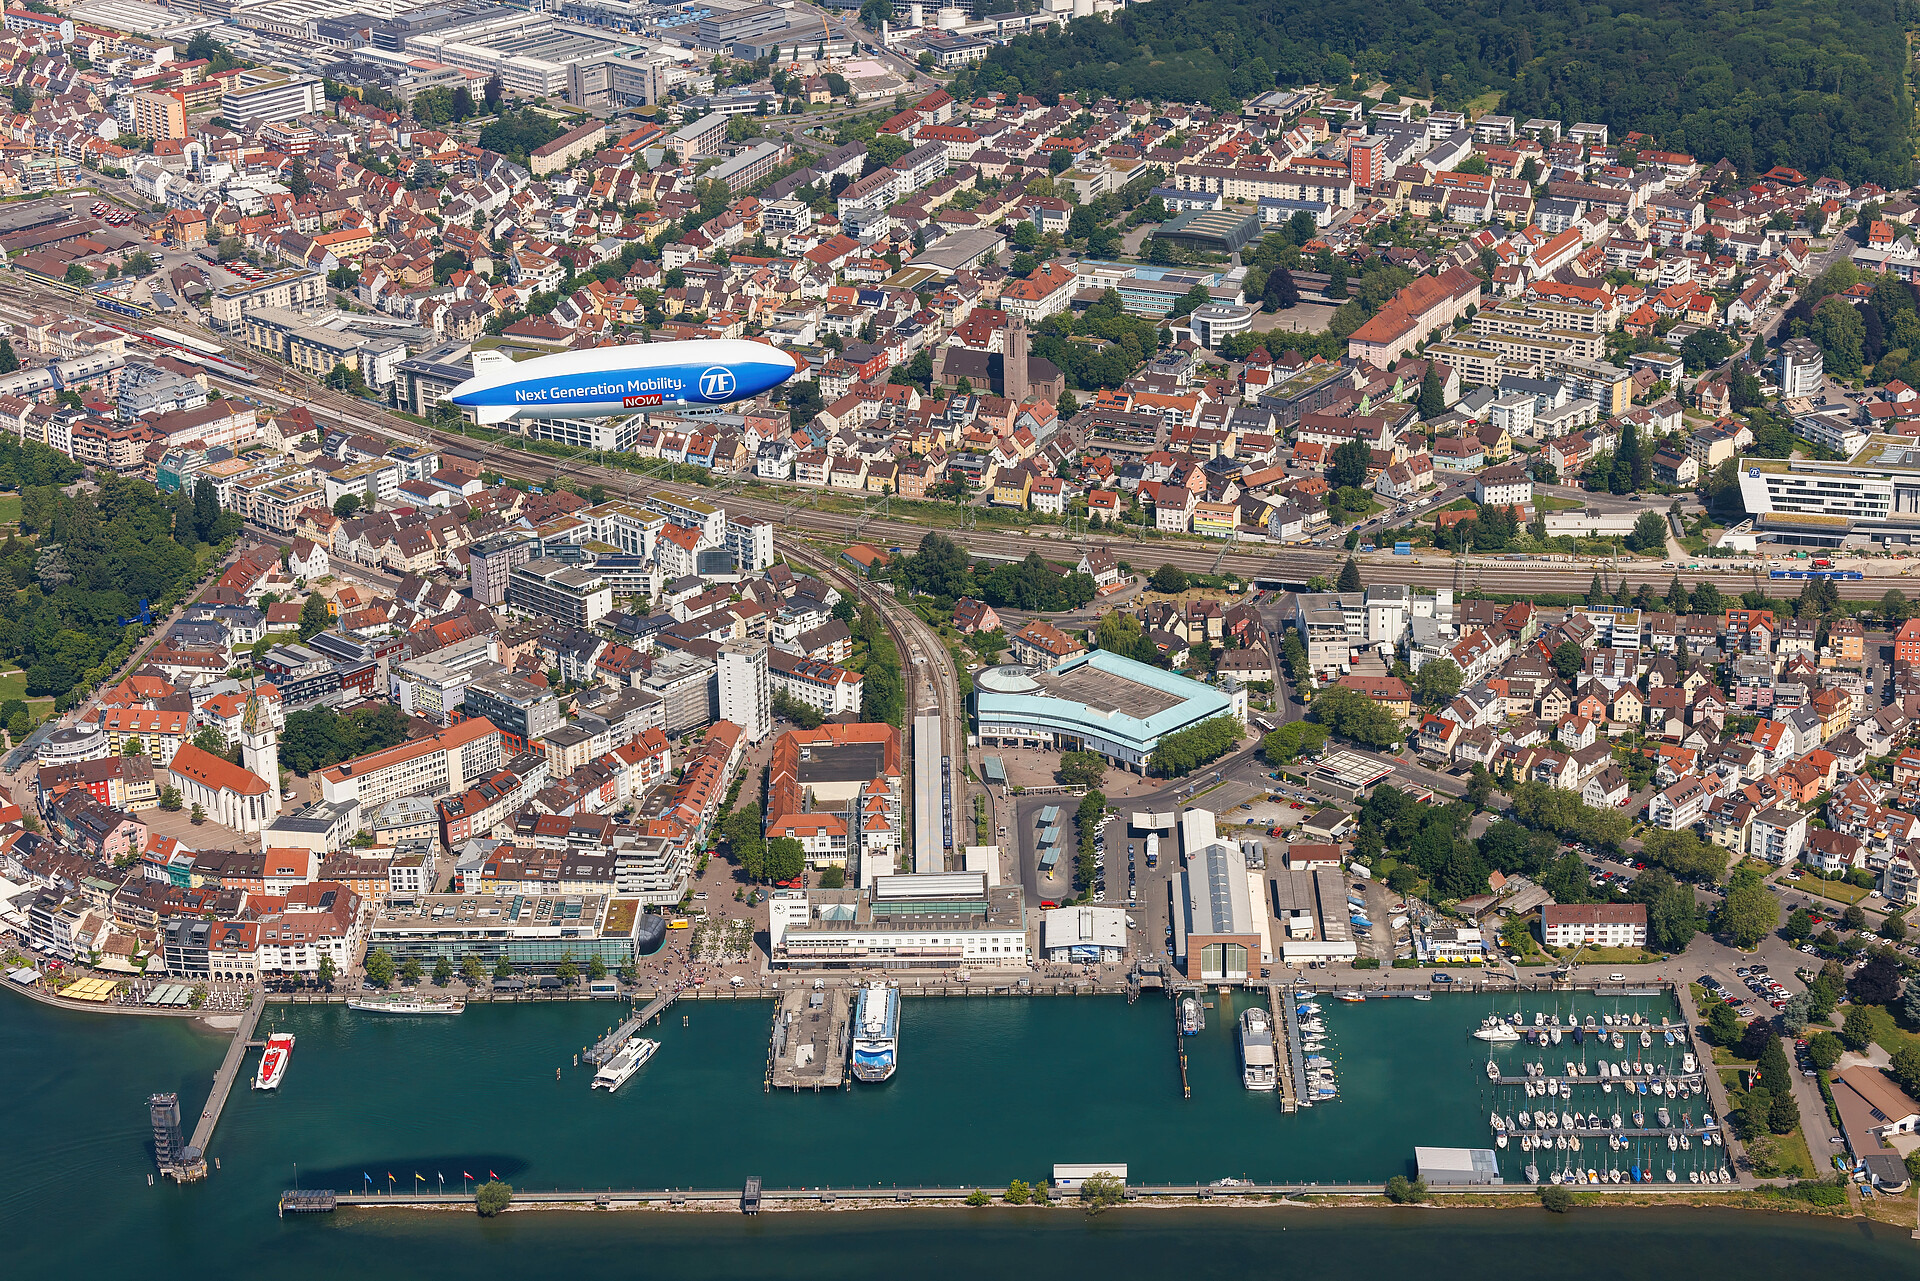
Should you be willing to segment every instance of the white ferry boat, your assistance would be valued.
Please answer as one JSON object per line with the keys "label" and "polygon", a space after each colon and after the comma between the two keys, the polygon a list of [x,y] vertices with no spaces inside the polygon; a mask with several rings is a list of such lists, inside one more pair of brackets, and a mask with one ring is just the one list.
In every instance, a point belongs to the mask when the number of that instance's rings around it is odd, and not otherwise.
{"label": "white ferry boat", "polygon": [[348,1009],[363,1012],[402,1015],[458,1015],[464,1011],[464,1000],[447,996],[394,996],[390,997],[369,997],[349,999],[346,1003]]}
{"label": "white ferry boat", "polygon": [[1271,1017],[1265,1008],[1254,1006],[1244,1011],[1240,1020],[1239,1036],[1243,1068],[1243,1085],[1250,1091],[1269,1092],[1277,1089],[1277,1062]]}
{"label": "white ferry boat", "polygon": [[628,1039],[619,1052],[596,1072],[591,1085],[593,1089],[605,1088],[610,1092],[617,1090],[647,1062],[660,1047],[657,1041],[634,1036]]}
{"label": "white ferry boat", "polygon": [[255,1090],[277,1090],[286,1072],[295,1040],[293,1034],[277,1033],[269,1038],[256,1072],[253,1084]]}
{"label": "white ferry boat", "polygon": [[896,1071],[900,1003],[898,990],[890,985],[877,982],[861,988],[855,1015],[851,1059],[853,1075],[860,1081],[874,1083],[887,1081]]}

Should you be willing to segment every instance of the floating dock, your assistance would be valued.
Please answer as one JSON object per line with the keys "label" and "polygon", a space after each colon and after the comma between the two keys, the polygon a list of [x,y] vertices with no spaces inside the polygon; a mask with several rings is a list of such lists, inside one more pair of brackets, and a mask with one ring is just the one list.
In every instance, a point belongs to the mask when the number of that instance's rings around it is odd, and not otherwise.
{"label": "floating dock", "polygon": [[837,987],[830,989],[791,989],[783,993],[771,1031],[766,1089],[837,1089],[846,1084],[850,1025],[850,1001],[847,989]]}

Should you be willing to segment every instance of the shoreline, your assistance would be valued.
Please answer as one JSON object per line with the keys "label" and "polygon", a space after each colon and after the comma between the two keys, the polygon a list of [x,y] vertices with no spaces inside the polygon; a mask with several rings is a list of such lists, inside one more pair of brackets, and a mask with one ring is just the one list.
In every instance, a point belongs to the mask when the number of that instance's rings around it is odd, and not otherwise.
{"label": "shoreline", "polygon": [[[1429,1193],[1432,1199],[1417,1203],[1394,1203],[1378,1192],[1138,1197],[1098,1211],[1089,1211],[1074,1195],[1059,1196],[1046,1203],[1010,1204],[996,1196],[986,1205],[967,1205],[964,1190],[950,1197],[914,1197],[905,1199],[868,1195],[763,1202],[758,1214],[798,1215],[919,1211],[1073,1212],[1090,1218],[1128,1211],[1229,1210],[1327,1211],[1392,1210],[1455,1212],[1481,1210],[1550,1212],[1540,1203],[1535,1186],[1503,1191],[1478,1187],[1470,1191]],[[1670,1192],[1574,1192],[1573,1210],[1670,1208],[1744,1211],[1762,1214],[1791,1214],[1839,1222],[1851,1220],[1912,1231],[1920,1238],[1912,1220],[1897,1222],[1865,1214],[1849,1205],[1825,1207],[1755,1189],[1712,1192],[1690,1187]],[[607,1194],[599,1201],[511,1203],[500,1214],[648,1212],[658,1214],[726,1215],[744,1218],[737,1197],[700,1196],[675,1202]],[[340,1208],[474,1215],[477,1219],[471,1196],[430,1203],[342,1202]]]}

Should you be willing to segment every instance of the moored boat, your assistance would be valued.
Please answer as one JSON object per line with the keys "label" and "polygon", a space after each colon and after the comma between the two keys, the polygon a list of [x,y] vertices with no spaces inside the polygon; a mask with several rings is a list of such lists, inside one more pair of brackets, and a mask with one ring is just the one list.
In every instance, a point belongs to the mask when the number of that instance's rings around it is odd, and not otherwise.
{"label": "moored boat", "polygon": [[376,996],[349,999],[346,1003],[348,1009],[361,1012],[397,1015],[458,1015],[464,1011],[465,1002],[458,998],[447,996],[394,995],[385,997]]}
{"label": "moored boat", "polygon": [[589,1088],[615,1091],[636,1073],[653,1055],[659,1048],[659,1042],[635,1036],[629,1038],[618,1052],[597,1071]]}
{"label": "moored boat", "polygon": [[1243,1071],[1243,1084],[1249,1091],[1268,1092],[1277,1089],[1277,1062],[1272,1022],[1268,1010],[1259,1006],[1252,1006],[1242,1013],[1239,1034]]}
{"label": "moored boat", "polygon": [[257,1090],[276,1090],[285,1076],[296,1037],[287,1033],[277,1033],[269,1037],[254,1078],[253,1088]]}
{"label": "moored boat", "polygon": [[861,988],[854,1023],[854,1038],[851,1051],[851,1067],[856,1079],[869,1083],[883,1082],[892,1076],[897,1066],[897,1044],[900,1004],[898,989],[889,984],[876,982]]}

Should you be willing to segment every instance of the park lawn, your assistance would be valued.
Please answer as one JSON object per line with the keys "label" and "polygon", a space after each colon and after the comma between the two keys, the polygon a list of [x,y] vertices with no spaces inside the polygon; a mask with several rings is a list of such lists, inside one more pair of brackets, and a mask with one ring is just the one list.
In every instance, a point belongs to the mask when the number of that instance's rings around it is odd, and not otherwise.
{"label": "park lawn", "polygon": [[22,669],[0,673],[0,701],[25,698],[26,674]]}
{"label": "park lawn", "polygon": [[20,495],[16,493],[0,494],[0,524],[19,524],[22,512],[22,501]]}
{"label": "park lawn", "polygon": [[1841,881],[1826,881],[1804,875],[1798,882],[1782,882],[1813,895],[1848,905],[1859,903],[1867,897],[1869,889]]}
{"label": "park lawn", "polygon": [[1575,960],[1581,964],[1645,964],[1661,962],[1664,958],[1658,954],[1636,948],[1613,948],[1589,947],[1566,953],[1566,959]]}
{"label": "park lawn", "polygon": [[[1873,1024],[1872,1040],[1880,1045],[1891,1055],[1909,1046],[1920,1045],[1920,1035],[1903,1030],[1889,1007],[1884,1005],[1864,1006]],[[1845,1007],[1840,1012],[1844,1017]]]}
{"label": "park lawn", "polygon": [[[1822,1171],[1816,1166],[1801,1126],[1797,1126],[1789,1134],[1772,1136],[1778,1145],[1779,1166],[1787,1177],[1817,1177]],[[1723,1079],[1731,1075],[1734,1079],[1726,1081],[1729,1110],[1737,1111],[1744,1104],[1745,1092],[1739,1089],[1738,1073],[1723,1073]]]}
{"label": "park lawn", "polygon": [[1578,510],[1584,508],[1586,504],[1578,500],[1564,498],[1548,495],[1536,495],[1532,501],[1537,510],[1544,511]]}

